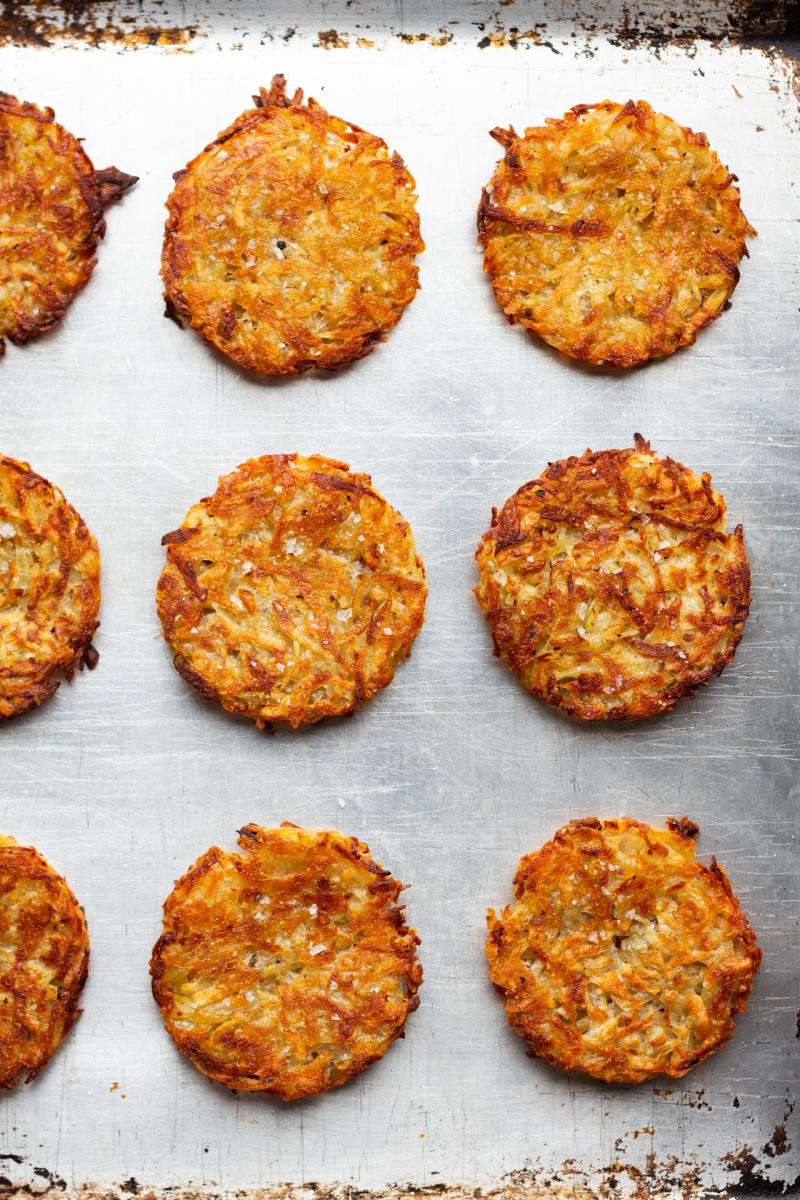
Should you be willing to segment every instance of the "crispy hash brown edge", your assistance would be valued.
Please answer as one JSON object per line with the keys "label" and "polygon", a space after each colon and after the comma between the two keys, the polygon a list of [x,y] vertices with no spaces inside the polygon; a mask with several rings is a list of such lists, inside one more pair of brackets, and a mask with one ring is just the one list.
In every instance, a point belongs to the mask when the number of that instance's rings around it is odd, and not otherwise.
{"label": "crispy hash brown edge", "polygon": [[[19,956],[18,948],[13,968],[0,975],[0,997],[11,995],[13,1008],[11,1036],[0,1040],[0,1088],[12,1090],[27,1072],[25,1082],[30,1083],[46,1065],[83,1010],[77,1006],[88,975],[89,953],[88,931],[83,911],[66,882],[33,847],[19,847],[12,838],[0,838],[0,886],[3,896],[26,879],[45,887],[50,894],[51,904],[57,904],[59,924],[70,933],[70,953],[64,964],[66,968],[45,1028],[31,1039],[25,1011],[42,1003],[42,989],[27,970],[27,959]],[[42,935],[50,923],[50,910],[42,914],[41,896],[37,895],[35,908],[27,906],[25,933],[27,940]],[[31,1056],[32,1040],[37,1052]]]}
{"label": "crispy hash brown edge", "polygon": [[[59,159],[68,159],[82,196],[85,212],[73,217],[73,228],[88,221],[88,231],[71,250],[80,265],[77,281],[67,289],[49,286],[37,303],[38,315],[31,314],[26,308],[18,307],[15,313],[17,323],[0,337],[0,358],[5,350],[3,337],[7,337],[13,344],[22,345],[32,337],[51,328],[61,320],[75,295],[87,285],[97,263],[95,252],[106,231],[104,208],[118,199],[138,181],[138,177],[126,174],[113,167],[96,170],[77,138],[56,122],[53,108],[40,109],[32,103],[21,101],[8,93],[0,92],[0,130],[4,124],[7,129],[14,120],[33,120],[38,124],[37,139],[49,135],[56,147]],[[47,203],[41,200],[41,206],[46,209]],[[13,131],[5,135],[13,138]]]}
{"label": "crispy hash brown edge", "polygon": [[[677,1079],[728,1042],[735,1030],[734,1016],[744,1012],[763,956],[753,930],[733,892],[726,873],[713,856],[708,868],[694,858],[694,840],[700,832],[696,823],[685,817],[666,820],[667,830],[657,829],[629,818],[603,821],[593,818],[571,821],[537,852],[522,856],[514,880],[515,903],[497,915],[490,908],[487,913],[488,937],[486,945],[490,977],[497,992],[506,999],[507,1019],[514,1030],[528,1042],[535,1054],[560,1070],[578,1070],[608,1082],[636,1084],[663,1074]],[[663,857],[673,850],[683,853],[686,865],[683,873],[687,882],[702,880],[710,909],[723,912],[733,938],[740,940],[749,970],[727,973],[720,966],[714,974],[720,988],[711,1005],[710,1017],[715,1027],[696,1049],[653,1053],[649,1068],[637,1069],[630,1064],[631,1054],[609,1045],[603,1066],[588,1066],[588,1060],[599,1057],[597,1047],[585,1044],[577,1025],[577,1010],[583,1004],[585,986],[579,958],[572,973],[559,963],[565,985],[559,997],[567,1012],[567,1019],[556,1013],[552,994],[537,1005],[535,996],[544,990],[529,978],[520,977],[524,950],[510,964],[500,959],[511,943],[528,946],[528,926],[540,928],[547,917],[519,919],[517,913],[529,895],[535,895],[540,878],[544,884],[554,869],[562,879],[581,868],[578,861],[582,849],[592,864],[602,852],[595,843],[584,845],[588,834],[595,833],[604,841],[606,833],[636,831],[646,843],[649,852]],[[599,885],[590,895],[596,909],[607,905]],[[637,908],[647,907],[647,893],[641,888],[636,894]],[[585,877],[580,884],[589,888]]]}
{"label": "crispy hash brown edge", "polygon": [[[192,507],[181,528],[164,535],[161,544],[167,547],[167,563],[160,577],[157,590],[157,611],[162,623],[164,638],[173,653],[174,670],[205,700],[215,701],[228,711],[249,717],[261,728],[273,729],[273,723],[288,723],[292,728],[354,713],[392,682],[397,665],[411,656],[411,648],[422,627],[427,596],[424,567],[407,521],[372,485],[371,476],[351,472],[348,464],[318,456],[290,454],[252,458],[229,474],[220,477],[216,492]],[[179,640],[176,626],[185,621],[189,606],[206,601],[210,590],[201,583],[191,556],[193,538],[205,536],[204,522],[214,523],[209,535],[220,538],[222,514],[237,505],[237,487],[259,471],[280,471],[283,487],[294,473],[298,489],[311,484],[325,496],[330,493],[377,501],[396,532],[409,539],[417,578],[396,570],[394,583],[409,604],[407,593],[419,593],[412,611],[405,620],[393,617],[392,641],[387,643],[382,660],[368,664],[355,661],[349,701],[314,699],[284,707],[277,700],[270,703],[252,699],[253,689],[233,689],[227,685],[223,667],[214,679],[203,674],[176,644]],[[289,677],[285,672],[270,681],[269,696],[286,694],[280,684]],[[301,515],[293,514],[292,523],[296,534],[304,533]],[[309,520],[310,536],[316,536],[315,515],[312,510]],[[287,618],[281,605],[277,623],[283,629]],[[332,635],[319,635],[324,652]],[[257,683],[264,669],[250,666]],[[298,557],[293,564],[300,570],[304,560]],[[375,641],[371,627],[365,641]]]}
{"label": "crispy hash brown edge", "polygon": [[[207,851],[177,883],[164,904],[164,932],[154,946],[150,966],[153,996],[165,1020],[165,1026],[179,1051],[188,1057],[201,1072],[231,1089],[274,1094],[287,1101],[317,1095],[348,1082],[382,1057],[393,1041],[404,1037],[407,1017],[419,1007],[418,991],[424,977],[415,952],[421,939],[405,922],[404,907],[395,904],[404,886],[370,857],[367,845],[333,830],[308,831],[286,821],[277,829],[266,829],[251,823],[239,830],[239,844],[247,855],[223,852],[216,846]],[[293,851],[283,845],[277,853],[288,855],[331,850],[373,878],[367,889],[382,905],[374,920],[383,920],[394,954],[402,959],[401,977],[405,996],[405,1010],[387,1035],[379,1054],[356,1050],[344,1070],[337,1061],[335,1075],[326,1078],[324,1059],[315,1057],[304,1064],[281,1069],[263,1078],[252,1077],[243,1063],[233,1070],[231,1063],[222,1061],[209,1047],[209,1039],[186,1028],[186,1017],[180,1018],[182,1029],[177,1024],[175,994],[163,983],[173,947],[181,948],[204,936],[186,925],[185,906],[213,868],[219,865],[251,878],[257,867],[254,849],[277,839],[284,844],[287,836],[295,835],[297,849]],[[240,1049],[245,1040],[239,1035]],[[309,945],[311,955],[317,950]]]}
{"label": "crispy hash brown edge", "polygon": [[[521,486],[505,503],[499,513],[493,507],[491,527],[484,535],[475,555],[481,579],[474,591],[492,633],[494,657],[506,659],[508,667],[531,694],[571,716],[590,721],[601,719],[620,721],[636,720],[672,710],[678,699],[689,698],[733,661],[749,613],[751,577],[741,523],[732,534],[724,532],[725,500],[711,487],[711,475],[699,476],[669,457],[659,460],[643,437],[635,434],[635,448],[592,452],[551,463],[542,475]],[[722,521],[701,520],[683,527],[701,533],[706,527],[713,541],[732,547],[734,563],[725,575],[731,610],[727,625],[731,643],[720,651],[715,644],[712,658],[700,669],[690,669],[672,645],[651,645],[638,638],[625,638],[639,653],[654,661],[656,651],[670,660],[670,672],[677,676],[674,683],[646,694],[644,689],[634,702],[608,701],[594,696],[588,685],[566,698],[559,689],[555,674],[543,686],[535,683],[536,644],[547,627],[530,626],[521,636],[514,628],[515,611],[504,606],[493,578],[495,556],[521,545],[529,537],[520,526],[529,513],[538,511],[546,521],[581,526],[584,519],[580,511],[570,512],[565,506],[565,482],[586,466],[600,479],[607,465],[616,476],[618,488],[624,486],[619,474],[628,458],[637,453],[650,455],[677,485],[695,483],[697,496],[703,496]],[[678,517],[653,510],[652,518],[680,528]],[[599,657],[591,650],[586,659]],[[531,665],[530,678],[524,678]]]}
{"label": "crispy hash brown edge", "polygon": [[[235,318],[232,304],[229,318],[225,316],[226,336],[220,336],[216,324],[209,322],[204,315],[193,311],[194,305],[183,283],[189,250],[182,238],[188,218],[197,205],[194,193],[194,175],[206,165],[209,156],[241,133],[247,133],[286,112],[300,116],[316,130],[323,126],[331,127],[339,137],[350,134],[353,141],[365,140],[375,148],[388,149],[384,140],[354,124],[332,115],[312,98],[303,106],[303,89],[297,89],[290,101],[285,93],[286,81],[284,75],[276,74],[268,91],[264,88],[253,98],[255,107],[244,112],[184,168],[174,173],[175,186],[167,201],[168,214],[162,252],[162,276],[165,286],[166,316],[182,327],[184,319],[214,348],[242,367],[269,375],[291,375],[315,368],[330,370],[338,369],[369,355],[399,321],[419,289],[418,268],[413,263],[414,256],[425,249],[413,197],[411,205],[412,233],[408,240],[392,247],[394,256],[410,256],[412,283],[404,294],[395,299],[396,311],[381,327],[337,345],[324,348],[303,347],[298,339],[298,352],[288,361],[265,363],[252,352],[233,345],[228,340],[227,324]],[[415,183],[400,155],[394,152],[390,159],[396,188]]]}
{"label": "crispy hash brown edge", "polygon": [[[48,537],[58,549],[60,557],[59,584],[61,598],[70,591],[69,577],[73,569],[80,571],[86,578],[75,590],[81,597],[81,614],[77,626],[69,616],[57,617],[53,625],[54,644],[51,657],[45,661],[27,660],[7,655],[3,638],[0,633],[0,720],[23,714],[51,697],[59,686],[59,681],[50,677],[60,669],[71,683],[76,667],[82,671],[84,664],[92,671],[100,657],[91,642],[101,622],[97,619],[101,598],[99,549],[96,541],[83,520],[57,487],[33,471],[27,463],[0,455],[0,516],[4,520],[15,520],[28,527],[27,509],[38,536]],[[3,493],[6,484],[3,475],[8,478],[17,500],[18,512],[3,513]],[[47,515],[36,514],[35,507],[44,504]],[[34,587],[34,601],[38,598]]]}
{"label": "crispy hash brown edge", "polygon": [[[477,215],[478,241],[485,251],[484,270],[490,277],[497,301],[512,326],[518,321],[534,336],[573,358],[593,364],[630,368],[694,343],[699,332],[721,316],[739,280],[738,262],[749,255],[745,238],[757,235],[742,211],[737,176],[726,171],[705,136],[654,111],[647,102],[628,100],[625,105],[605,101],[593,104],[577,104],[560,119],[548,118],[545,126],[528,128],[521,137],[514,129],[493,128],[489,134],[505,148],[505,156],[498,164],[489,186],[483,189]],[[608,236],[609,228],[604,220],[580,218],[568,224],[525,217],[503,203],[516,176],[524,170],[519,147],[531,138],[549,145],[557,138],[565,138],[578,133],[582,119],[588,114],[616,111],[615,124],[632,116],[639,130],[662,118],[681,131],[686,145],[709,151],[710,160],[724,177],[711,186],[724,209],[732,255],[718,248],[711,251],[718,272],[728,280],[723,298],[716,309],[701,305],[689,318],[676,321],[676,336],[672,342],[667,337],[670,296],[665,304],[663,296],[655,297],[649,314],[654,335],[646,352],[602,345],[588,331],[581,336],[564,332],[554,336],[546,321],[538,318],[530,307],[518,312],[506,282],[506,272],[497,265],[491,252],[492,241],[504,228],[534,234],[568,235],[575,241]]]}

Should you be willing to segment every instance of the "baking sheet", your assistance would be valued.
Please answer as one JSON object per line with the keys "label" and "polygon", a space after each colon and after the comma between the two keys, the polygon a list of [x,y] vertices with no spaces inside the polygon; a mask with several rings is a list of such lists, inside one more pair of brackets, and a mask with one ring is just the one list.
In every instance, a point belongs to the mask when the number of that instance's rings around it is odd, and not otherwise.
{"label": "baking sheet", "polygon": [[[8,353],[0,366],[0,448],[58,483],[98,537],[104,565],[100,663],[42,709],[0,727],[0,829],[37,848],[65,875],[87,911],[93,954],[82,1019],[38,1080],[1,1099],[0,1152],[7,1189],[199,1189],[217,1194],[287,1183],[383,1190],[387,1185],[647,1190],[666,1195],[747,1188],[756,1195],[797,1178],[798,876],[798,269],[800,131],[790,65],[781,54],[718,40],[652,46],[584,27],[563,5],[484,6],[176,5],[104,8],[114,17],[196,31],[173,49],[111,39],[0,48],[3,89],[54,109],[96,162],[140,174],[140,184],[111,212],[94,279],[58,329]],[[694,469],[711,471],[734,523],[744,521],[755,599],[735,665],[674,714],[625,727],[580,725],[531,700],[491,652],[491,639],[474,598],[474,550],[495,506],[551,459],[631,442],[634,429]],[[284,821],[354,833],[403,881],[427,979],[404,1039],[357,1081],[319,1098],[291,1105],[214,1086],[175,1051],[149,994],[148,959],[171,883],[211,843],[230,849],[241,824]],[[422,290],[385,346],[345,371],[274,382],[248,375],[164,319],[157,268],[170,175],[236,116],[277,70],[337,113],[383,136],[416,176],[426,253],[420,259]],[[429,576],[427,624],[391,687],[354,717],[271,737],[195,697],[172,670],[152,599],[164,555],[159,538],[225,473],[251,455],[291,450],[329,454],[372,474],[375,485],[410,521]],[[581,367],[505,325],[475,251],[474,209],[500,151],[486,131],[496,124],[531,125],[578,102],[641,97],[706,135],[740,180],[745,212],[758,230],[730,311],[690,349],[631,373]],[[686,813],[700,823],[699,856],[722,861],[765,950],[754,994],[729,1046],[682,1078],[628,1089],[560,1073],[526,1055],[485,975],[484,909],[507,902],[516,861],[572,817],[625,815],[656,823]]]}

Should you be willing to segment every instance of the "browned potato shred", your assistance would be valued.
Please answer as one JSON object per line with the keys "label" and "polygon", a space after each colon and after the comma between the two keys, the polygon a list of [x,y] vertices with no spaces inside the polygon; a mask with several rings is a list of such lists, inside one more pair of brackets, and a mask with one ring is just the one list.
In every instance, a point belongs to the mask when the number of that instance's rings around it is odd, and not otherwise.
{"label": "browned potato shred", "polygon": [[484,268],[492,280],[496,298],[512,324],[518,321],[546,342],[573,357],[593,363],[630,367],[694,342],[697,332],[719,316],[737,284],[746,235],[754,233],[742,212],[736,180],[709,147],[705,135],[681,126],[643,102],[577,104],[562,120],[552,119],[519,135],[511,128],[491,131],[507,150],[482,198],[478,215],[479,239],[485,249]]}
{"label": "browned potato shred", "polygon": [[320,1093],[346,1082],[382,1056],[403,1031],[408,1014],[417,1008],[422,972],[416,960],[417,933],[407,927],[397,900],[403,886],[369,857],[368,846],[334,831],[308,831],[286,823],[278,830],[246,825],[240,832],[241,855],[211,848],[178,883],[164,905],[164,932],[154,948],[151,969],[154,995],[175,1044],[206,1074],[233,1089],[270,1092],[287,1100]]}
{"label": "browned potato shred", "polygon": [[97,172],[77,139],[55,122],[52,108],[41,109],[0,91],[0,357],[4,348],[3,337],[19,344],[59,322],[76,293],[86,285],[96,265],[95,251],[106,230],[103,207],[120,196],[137,180],[112,167]]}
{"label": "browned potato shred", "polygon": [[82,1011],[76,1007],[88,973],[89,947],[86,923],[81,909],[64,879],[31,847],[19,847],[13,838],[0,837],[0,1087],[11,1089],[25,1076],[28,1083],[40,1072]]}
{"label": "browned potato shred", "polygon": [[255,720],[260,727],[277,720],[294,726],[354,712],[393,680],[395,666],[407,656],[422,625],[426,595],[424,569],[407,522],[372,487],[369,475],[351,473],[346,464],[318,456],[274,455],[251,460],[221,480],[215,494],[191,508],[181,528],[163,537],[169,558],[158,585],[158,610],[178,673],[204,697]]}
{"label": "browned potato shred", "polygon": [[524,485],[504,504],[476,553],[481,577],[475,593],[491,628],[496,656],[503,656],[527,689],[550,704],[582,719],[632,720],[668,710],[732,661],[744,628],[750,604],[750,572],[740,525],[733,534],[726,533],[726,506],[707,474],[700,477],[670,458],[659,459],[638,433],[636,448],[591,452],[551,464],[542,476]]}
{"label": "browned potato shred", "polygon": [[247,111],[176,176],[176,186],[169,200],[162,264],[169,314],[186,318],[217,349],[242,366],[275,376],[315,367],[336,368],[369,354],[400,319],[419,287],[414,256],[424,249],[415,208],[414,181],[397,153],[391,155],[382,139],[329,114],[313,99],[304,107],[299,89],[291,101],[285,95],[285,78],[279,74],[255,99],[257,107]]}
{"label": "browned potato shred", "polygon": [[97,543],[78,513],[68,504],[60,490],[32,471],[28,464],[0,456],[0,717],[10,717],[27,711],[50,697],[60,685],[52,676],[60,668],[70,680],[76,666],[93,665],[98,657],[90,642],[99,624],[97,617],[100,601],[100,561]]}
{"label": "browned potato shred", "polygon": [[661,1074],[678,1077],[726,1043],[734,1031],[734,1015],[744,1011],[762,955],[723,869],[712,859],[709,869],[696,861],[693,840],[698,827],[686,818],[668,821],[667,832],[624,817],[618,820],[575,820],[563,828],[539,852],[522,857],[514,882],[514,904],[497,915],[489,909],[487,951],[492,982],[505,997],[509,1022],[538,1055],[560,1069],[580,1070],[608,1082],[638,1083]]}

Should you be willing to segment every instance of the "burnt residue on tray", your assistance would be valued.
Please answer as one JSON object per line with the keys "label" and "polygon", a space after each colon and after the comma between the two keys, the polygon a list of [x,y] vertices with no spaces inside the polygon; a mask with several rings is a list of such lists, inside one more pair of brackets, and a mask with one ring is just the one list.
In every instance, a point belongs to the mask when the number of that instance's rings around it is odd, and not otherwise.
{"label": "burnt residue on tray", "polygon": [[143,18],[141,5],[132,6],[125,0],[119,3],[100,6],[95,0],[31,0],[23,5],[16,0],[0,0],[0,44],[41,47],[70,43],[97,46],[111,44],[121,49],[134,49],[147,46],[157,46],[186,50],[198,33],[197,25],[164,24]]}

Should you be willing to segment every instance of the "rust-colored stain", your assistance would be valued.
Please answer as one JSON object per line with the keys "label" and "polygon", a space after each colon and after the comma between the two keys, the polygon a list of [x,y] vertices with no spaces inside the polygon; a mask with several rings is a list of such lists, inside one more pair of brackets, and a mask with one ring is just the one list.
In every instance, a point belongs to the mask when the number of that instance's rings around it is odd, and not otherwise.
{"label": "rust-colored stain", "polygon": [[327,31],[320,31],[318,34],[318,44],[326,50],[347,48],[350,44],[348,37],[345,35],[341,35],[334,29]]}
{"label": "rust-colored stain", "polygon": [[196,25],[164,26],[146,22],[140,24],[140,18],[130,12],[127,5],[119,4],[114,14],[104,11],[102,25],[98,20],[98,6],[91,0],[31,0],[22,6],[17,0],[0,0],[0,44],[12,44],[22,46],[46,47],[67,43],[75,43],[97,47],[111,44],[125,50],[151,46],[168,47],[180,50],[187,49],[199,31]]}
{"label": "rust-colored stain", "polygon": [[438,30],[439,36],[424,32],[418,34],[414,34],[402,32],[394,35],[406,44],[412,44],[425,42],[434,46],[443,46],[448,44],[452,41],[454,36],[452,31],[443,27]]}

